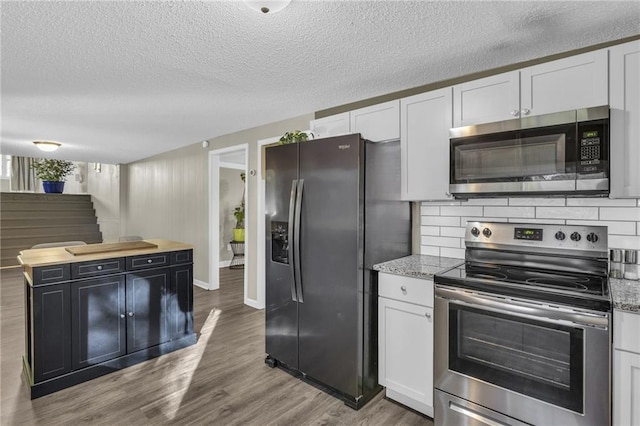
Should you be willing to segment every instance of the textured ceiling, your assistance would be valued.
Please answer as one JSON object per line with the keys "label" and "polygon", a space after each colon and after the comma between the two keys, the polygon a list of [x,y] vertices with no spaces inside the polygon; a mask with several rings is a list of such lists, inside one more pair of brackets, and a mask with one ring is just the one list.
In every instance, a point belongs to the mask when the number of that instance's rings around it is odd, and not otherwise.
{"label": "textured ceiling", "polygon": [[384,94],[492,68],[640,34],[640,2],[530,1],[293,1],[284,11],[266,16],[249,9],[240,1],[42,1],[1,1],[2,154],[42,156],[29,142],[42,139],[62,141],[63,147],[50,157],[93,162],[126,163],[224,134]]}

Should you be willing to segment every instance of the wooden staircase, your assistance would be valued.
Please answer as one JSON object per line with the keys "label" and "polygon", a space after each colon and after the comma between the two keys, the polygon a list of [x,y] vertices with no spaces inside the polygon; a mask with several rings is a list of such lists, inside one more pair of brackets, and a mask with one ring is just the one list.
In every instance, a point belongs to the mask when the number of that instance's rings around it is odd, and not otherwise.
{"label": "wooden staircase", "polygon": [[81,240],[89,244],[102,242],[102,238],[90,195],[26,193],[0,193],[0,267],[19,265],[16,258],[20,251],[31,247],[36,244],[52,242]]}

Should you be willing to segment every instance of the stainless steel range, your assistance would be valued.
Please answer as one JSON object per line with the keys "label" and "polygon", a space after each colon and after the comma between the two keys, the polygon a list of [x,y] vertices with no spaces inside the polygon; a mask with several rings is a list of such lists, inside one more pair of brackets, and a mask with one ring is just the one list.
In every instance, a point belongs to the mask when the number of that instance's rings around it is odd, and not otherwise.
{"label": "stainless steel range", "polygon": [[435,276],[435,425],[462,425],[607,425],[611,423],[610,400],[611,303],[607,275],[607,227],[475,222],[467,224],[465,264]]}

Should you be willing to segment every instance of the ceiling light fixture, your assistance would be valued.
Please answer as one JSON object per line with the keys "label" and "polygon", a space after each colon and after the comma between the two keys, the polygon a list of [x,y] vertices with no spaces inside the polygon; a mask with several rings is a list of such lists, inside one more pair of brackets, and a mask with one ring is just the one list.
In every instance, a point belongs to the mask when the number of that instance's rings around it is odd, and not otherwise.
{"label": "ceiling light fixture", "polygon": [[291,0],[243,0],[246,5],[252,9],[265,14],[270,13],[275,13],[280,11],[287,7]]}
{"label": "ceiling light fixture", "polygon": [[41,150],[43,151],[50,152],[57,150],[61,145],[60,143],[51,141],[34,141],[33,143]]}

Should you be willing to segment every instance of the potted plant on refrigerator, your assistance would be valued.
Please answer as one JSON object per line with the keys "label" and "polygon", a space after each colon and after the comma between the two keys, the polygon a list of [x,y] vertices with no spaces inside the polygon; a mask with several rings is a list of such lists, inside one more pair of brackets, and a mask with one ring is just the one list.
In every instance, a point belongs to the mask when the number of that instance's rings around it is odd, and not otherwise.
{"label": "potted plant on refrigerator", "polygon": [[42,159],[34,163],[30,166],[34,169],[36,178],[41,179],[43,186],[44,193],[62,193],[64,189],[64,184],[66,180],[66,176],[72,173],[76,166],[71,161],[52,159]]}
{"label": "potted plant on refrigerator", "polygon": [[290,132],[286,132],[279,140],[279,144],[281,145],[295,143],[303,142],[308,140],[310,135],[313,139],[313,133],[309,132],[304,132],[297,130]]}
{"label": "potted plant on refrigerator", "polygon": [[[240,205],[234,209],[233,213],[236,220],[236,225],[233,231],[233,237],[234,241],[240,242],[244,242],[245,238],[245,229],[244,225],[245,215],[245,210],[244,189],[243,191],[242,200]],[[245,173],[241,173],[241,178],[244,184],[246,178]]]}

